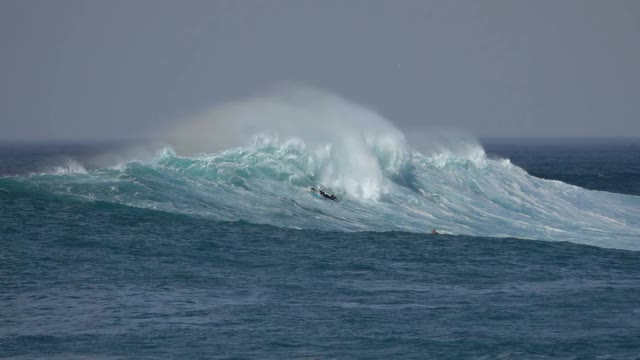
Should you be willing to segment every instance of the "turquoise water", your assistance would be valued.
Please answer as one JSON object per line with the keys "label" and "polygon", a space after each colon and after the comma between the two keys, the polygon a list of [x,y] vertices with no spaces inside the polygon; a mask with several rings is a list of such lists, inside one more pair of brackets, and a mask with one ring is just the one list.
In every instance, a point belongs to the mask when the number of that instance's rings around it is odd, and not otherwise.
{"label": "turquoise water", "polygon": [[[322,186],[321,175],[337,162],[317,156],[299,144],[264,143],[214,154],[185,157],[159,147],[133,160],[104,159],[113,149],[77,146],[3,148],[0,160],[0,357],[49,359],[176,358],[264,359],[519,358],[640,358],[640,207],[636,181],[640,167],[638,146],[614,148],[603,161],[596,145],[583,144],[582,151],[542,146],[495,145],[466,156],[378,152],[380,180],[369,188],[350,187],[348,177],[325,187],[337,193],[341,201],[333,203],[310,196],[308,186]],[[435,226],[441,235],[427,234]]]}

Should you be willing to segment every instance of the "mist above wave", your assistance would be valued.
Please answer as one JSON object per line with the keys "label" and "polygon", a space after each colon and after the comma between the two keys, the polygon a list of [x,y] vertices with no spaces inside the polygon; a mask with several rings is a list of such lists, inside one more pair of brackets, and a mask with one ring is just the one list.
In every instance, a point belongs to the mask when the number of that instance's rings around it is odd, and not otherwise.
{"label": "mist above wave", "polygon": [[221,106],[195,117],[175,130],[169,138],[178,155],[189,155],[200,153],[212,153],[225,149],[250,145],[259,146],[274,142],[297,143],[314,156],[309,160],[318,164],[316,180],[326,186],[362,198],[374,199],[386,191],[385,174],[394,171],[407,161],[408,149],[404,135],[388,121],[374,111],[352,103],[326,92],[304,88],[297,88],[276,92],[270,95]]}

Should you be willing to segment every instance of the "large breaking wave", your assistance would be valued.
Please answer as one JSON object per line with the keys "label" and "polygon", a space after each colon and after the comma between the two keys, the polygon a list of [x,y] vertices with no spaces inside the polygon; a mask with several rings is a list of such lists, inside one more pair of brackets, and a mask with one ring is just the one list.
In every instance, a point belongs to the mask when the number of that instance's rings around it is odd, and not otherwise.
{"label": "large breaking wave", "polygon": [[[489,159],[480,145],[468,140],[438,142],[434,137],[427,143],[408,145],[403,134],[375,112],[348,103],[330,95],[306,91],[244,102],[216,109],[198,117],[172,134],[172,146],[163,147],[152,159],[126,161],[107,167],[87,170],[75,162],[50,173],[14,178],[10,181],[35,185],[39,190],[89,201],[102,201],[192,215],[223,221],[241,220],[292,228],[349,231],[363,230],[429,232],[432,227],[446,233],[486,236],[570,241],[613,248],[640,250],[640,197],[587,190],[560,182],[533,177],[506,159]],[[308,192],[312,185],[337,194],[339,202],[317,199]]]}

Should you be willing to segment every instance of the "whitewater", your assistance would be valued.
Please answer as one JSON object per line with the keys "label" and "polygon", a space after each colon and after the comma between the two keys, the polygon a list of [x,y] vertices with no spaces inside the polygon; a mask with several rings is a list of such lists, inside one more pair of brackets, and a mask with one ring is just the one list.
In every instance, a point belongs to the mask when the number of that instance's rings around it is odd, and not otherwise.
{"label": "whitewater", "polygon": [[[445,234],[566,241],[603,247],[636,250],[640,249],[640,197],[585,189],[558,181],[536,178],[506,159],[488,157],[480,144],[469,138],[434,135],[409,143],[404,134],[376,112],[329,94],[313,90],[284,92],[221,106],[193,118],[165,136],[161,146],[141,154],[112,157],[110,161],[84,162],[68,158],[47,170],[37,173],[3,178],[1,187],[6,191],[36,189],[41,192],[92,202],[104,202],[181,214],[219,221],[242,221],[288,228],[339,231],[398,231],[428,233],[433,228]],[[310,187],[318,187],[339,196],[338,203],[310,196]]]}

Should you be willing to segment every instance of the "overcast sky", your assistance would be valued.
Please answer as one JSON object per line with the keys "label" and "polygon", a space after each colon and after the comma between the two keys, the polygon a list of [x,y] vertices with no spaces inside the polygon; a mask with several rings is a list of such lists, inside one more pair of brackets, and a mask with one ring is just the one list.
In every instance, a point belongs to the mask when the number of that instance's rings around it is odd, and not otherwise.
{"label": "overcast sky", "polygon": [[250,96],[282,83],[293,82],[329,90],[351,100],[372,107],[405,131],[418,127],[451,127],[466,130],[480,137],[554,137],[615,136],[640,137],[640,1],[507,0],[503,1],[353,0],[276,1],[270,0],[212,1],[136,0],[1,0],[0,11],[0,140],[104,139],[142,136],[218,104]]}

